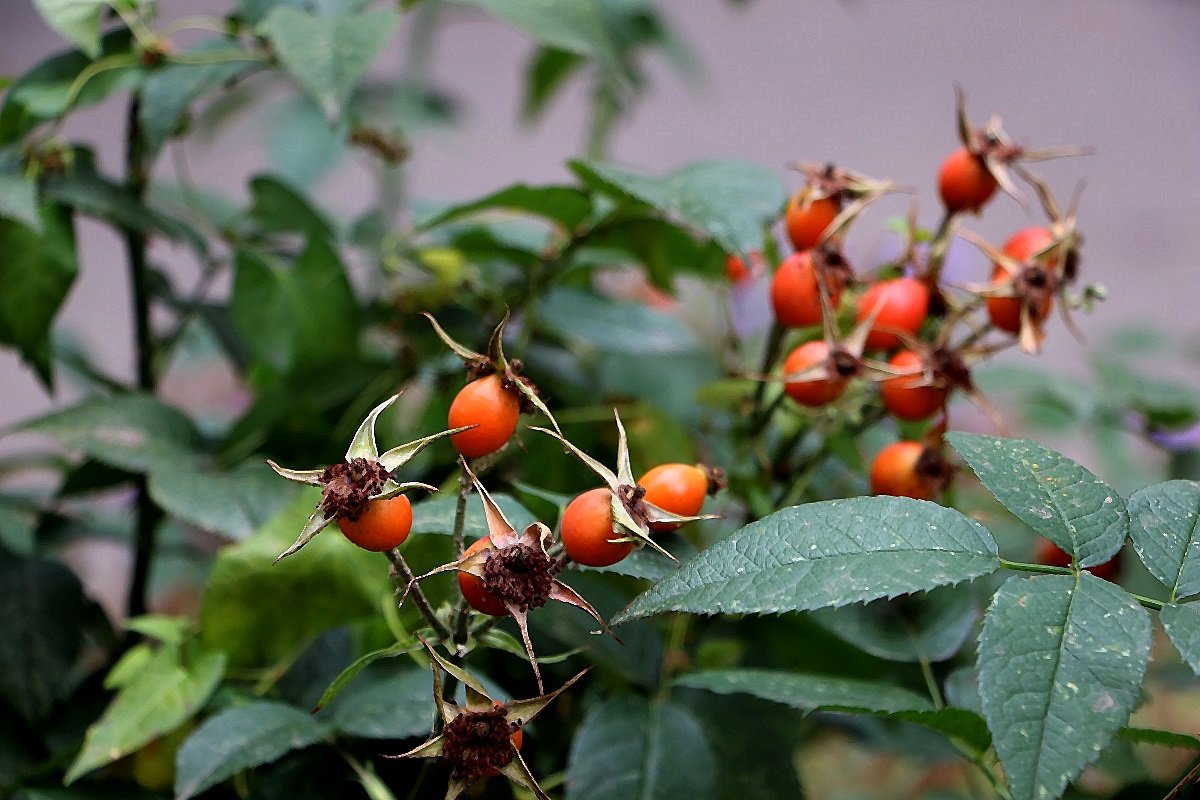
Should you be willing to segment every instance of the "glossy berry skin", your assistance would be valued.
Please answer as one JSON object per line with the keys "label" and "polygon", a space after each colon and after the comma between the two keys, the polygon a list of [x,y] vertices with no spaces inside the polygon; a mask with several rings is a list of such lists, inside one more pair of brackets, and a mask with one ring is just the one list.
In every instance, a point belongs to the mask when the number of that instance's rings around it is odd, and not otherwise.
{"label": "glossy berry skin", "polygon": [[[901,420],[912,421],[927,419],[945,406],[947,390],[939,386],[922,385],[923,378],[921,374],[888,378],[880,384],[880,392],[883,405],[891,415]],[[898,370],[914,370],[923,367],[924,362],[920,355],[910,350],[901,350],[890,359],[889,365]]]}
{"label": "glossy berry skin", "polygon": [[914,336],[919,331],[928,314],[930,297],[928,287],[918,279],[903,277],[877,283],[868,289],[859,299],[856,312],[856,320],[861,323],[880,307],[866,341],[866,347],[873,349],[889,349],[900,345],[900,338],[891,330],[900,330]]}
{"label": "glossy berry skin", "polygon": [[[500,598],[486,589],[482,578],[460,570],[457,574],[458,583],[463,596],[467,603],[473,608],[483,613],[495,616],[507,616],[510,612]],[[491,537],[485,536],[476,541],[466,549],[464,555],[472,555],[487,547]]]}
{"label": "glossy berry skin", "polygon": [[624,559],[635,547],[634,542],[613,542],[608,540],[620,537],[620,533],[614,533],[611,505],[611,491],[606,488],[596,488],[580,494],[565,508],[561,519],[560,534],[566,554],[574,561],[582,565],[598,567],[612,565]]}
{"label": "glossy berry skin", "polygon": [[[822,311],[816,273],[810,252],[800,252],[790,256],[781,263],[773,278],[770,292],[772,305],[777,322],[784,327],[794,328],[818,325],[822,322]],[[839,286],[828,286],[831,307],[836,308],[840,300],[841,290]]]}
{"label": "glossy berry skin", "polygon": [[[1020,264],[1028,264],[1034,255],[1054,241],[1052,232],[1043,227],[1029,227],[1016,232],[1005,244],[1001,251]],[[986,303],[989,319],[996,328],[1015,334],[1020,332],[1022,299],[1018,297],[987,297]],[[1013,278],[1006,269],[998,264],[993,266],[992,285],[998,287],[1010,282]],[[1034,322],[1040,322],[1049,316],[1053,303],[1053,296],[1048,294],[1040,304],[1034,317]],[[1050,259],[1047,263],[1048,268],[1055,266],[1055,259]]]}
{"label": "glossy berry skin", "polygon": [[840,204],[837,199],[830,197],[814,200],[805,209],[805,202],[810,190],[805,187],[791,196],[785,212],[785,227],[789,238],[796,251],[804,251],[816,246],[824,233],[840,212]]}
{"label": "glossy berry skin", "polygon": [[737,284],[749,279],[752,275],[751,271],[744,260],[739,256],[735,254],[730,254],[726,257],[725,264],[725,269],[727,277],[730,283]]}
{"label": "glossy berry skin", "polygon": [[[785,391],[796,402],[809,407],[818,407],[834,401],[844,393],[847,384],[845,380],[827,377],[810,380],[785,382]],[[828,360],[829,352],[827,344],[823,341],[818,340],[805,343],[794,349],[784,362],[784,375],[798,373],[817,364]]]}
{"label": "glossy berry skin", "polygon": [[[1049,539],[1041,538],[1037,545],[1034,558],[1037,563],[1050,566],[1065,567],[1071,567],[1071,558],[1069,554],[1059,548]],[[1110,561],[1085,569],[1090,573],[1104,580],[1115,581],[1121,570],[1122,551],[1118,552]]]}
{"label": "glossy berry skin", "polygon": [[924,500],[934,500],[938,493],[938,487],[918,472],[918,462],[926,447],[918,441],[899,441],[884,447],[878,454],[872,464],[870,472],[870,481],[872,493],[878,495],[901,496]]}
{"label": "glossy berry skin", "polygon": [[978,213],[982,207],[994,194],[998,187],[997,181],[987,169],[982,158],[972,153],[965,147],[960,147],[951,153],[944,161],[939,171],[938,180],[939,192],[944,205],[951,212],[971,211]]}
{"label": "glossy berry skin", "polygon": [[348,540],[363,549],[374,552],[383,552],[397,547],[405,541],[412,527],[412,510],[410,502],[403,494],[386,499],[372,500],[356,522],[345,518],[338,519],[337,523],[339,528]]}
{"label": "glossy berry skin", "polygon": [[520,400],[517,392],[504,387],[502,377],[497,374],[491,374],[470,382],[460,390],[452,402],[448,414],[448,426],[453,428],[471,425],[478,426],[451,436],[452,442],[459,453],[468,458],[475,458],[490,454],[501,448],[515,432],[520,412]]}
{"label": "glossy berry skin", "polygon": [[[648,471],[637,481],[646,491],[643,500],[662,509],[681,516],[694,516],[700,511],[708,491],[709,481],[705,471],[693,465],[678,463],[667,463],[655,467]],[[681,523],[651,522],[651,530],[662,532],[676,530]]]}

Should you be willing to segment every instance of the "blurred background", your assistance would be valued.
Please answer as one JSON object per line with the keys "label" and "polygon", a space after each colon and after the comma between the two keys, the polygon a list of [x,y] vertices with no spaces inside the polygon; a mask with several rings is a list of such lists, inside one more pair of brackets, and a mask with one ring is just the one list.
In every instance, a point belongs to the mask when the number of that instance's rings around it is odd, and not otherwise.
{"label": "blurred background", "polygon": [[[668,39],[639,59],[648,86],[616,124],[603,154],[617,163],[658,174],[697,159],[735,157],[763,165],[801,183],[785,166],[792,160],[827,161],[912,186],[922,199],[921,222],[937,224],[936,170],[955,143],[953,85],[964,86],[973,123],[999,112],[1015,141],[1026,145],[1088,144],[1095,154],[1040,167],[1064,203],[1079,176],[1087,176],[1080,212],[1086,280],[1105,284],[1110,299],[1082,321],[1086,345],[1073,341],[1056,318],[1041,363],[1057,372],[1082,376],[1087,358],[1108,345],[1109,335],[1132,326],[1154,328],[1173,344],[1194,348],[1200,328],[1195,305],[1200,293],[1200,84],[1200,4],[1183,0],[968,3],[931,2],[658,0]],[[518,103],[535,46],[519,32],[481,13],[454,7],[408,16],[371,74],[387,80],[402,72],[431,86],[435,94],[401,111],[412,150],[398,182],[413,202],[465,200],[516,181],[568,180],[567,160],[585,153],[592,87],[585,79],[570,80],[535,122],[524,121]],[[315,186],[318,202],[350,219],[370,200],[378,169],[361,150],[349,151],[321,125],[316,107],[279,79],[254,82],[216,114],[238,114],[216,137],[194,136],[168,143],[157,178],[186,169],[195,183],[244,202],[248,177],[269,170],[300,186]],[[119,239],[94,222],[80,221],[79,247],[84,263],[59,322],[111,373],[124,378],[134,373],[126,278]],[[63,45],[26,0],[0,0],[0,74],[18,75]],[[69,381],[49,397],[11,349],[0,350],[0,427],[75,398]],[[94,142],[101,167],[116,172],[121,159],[122,99],[72,115],[64,135]],[[904,214],[908,200],[897,197],[882,201],[850,238],[849,253],[868,263],[889,218]],[[999,242],[1031,220],[1014,201],[1001,198],[978,229]],[[1196,360],[1165,353],[1147,371],[1197,385]],[[175,0],[162,7],[163,18],[228,12],[229,3]],[[173,274],[192,281],[195,267],[186,253],[159,246],[153,256]]]}

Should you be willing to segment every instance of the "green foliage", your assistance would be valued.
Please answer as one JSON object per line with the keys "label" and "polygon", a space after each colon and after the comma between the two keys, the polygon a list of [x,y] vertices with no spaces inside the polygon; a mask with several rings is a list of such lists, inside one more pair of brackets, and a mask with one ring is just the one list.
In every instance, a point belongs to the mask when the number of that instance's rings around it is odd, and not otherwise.
{"label": "green foliage", "polygon": [[1194,481],[1176,480],[1150,486],[1136,492],[1129,498],[1130,534],[1134,548],[1149,571],[1169,589],[1172,600],[1187,598],[1200,592],[1200,553],[1195,549],[1200,542],[1200,485]]}

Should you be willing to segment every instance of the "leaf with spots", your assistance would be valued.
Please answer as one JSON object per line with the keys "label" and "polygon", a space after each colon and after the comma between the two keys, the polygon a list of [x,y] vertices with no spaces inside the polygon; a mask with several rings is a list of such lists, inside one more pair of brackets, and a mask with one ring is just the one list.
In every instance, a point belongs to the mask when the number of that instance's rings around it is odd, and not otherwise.
{"label": "leaf with spots", "polygon": [[640,596],[612,620],[616,624],[668,611],[683,611],[702,614],[733,613],[780,613],[838,606],[953,584],[993,572],[999,565],[995,543],[987,529],[958,512],[931,502],[896,497],[860,497],[785,508],[747,526],[705,550]]}
{"label": "leaf with spots", "polygon": [[1108,562],[1123,545],[1128,531],[1128,515],[1124,501],[1118,493],[1081,465],[1059,453],[1027,440],[1000,438],[960,432],[947,434],[947,440],[969,465],[986,488],[1014,515],[1071,555],[1083,568]]}
{"label": "leaf with spots", "polygon": [[1200,675],[1200,605],[1186,604],[1167,604],[1160,612],[1159,618],[1167,635],[1193,671]]}
{"label": "leaf with spots", "polygon": [[1171,600],[1187,598],[1200,592],[1200,482],[1185,480],[1173,480],[1146,487],[1133,494],[1128,502],[1130,533],[1134,548],[1149,571],[1171,590]]}
{"label": "leaf with spots", "polygon": [[1094,761],[1126,722],[1139,694],[1152,640],[1149,615],[1120,587],[1086,573],[1009,579],[996,594],[987,613],[979,644],[979,686],[982,708],[1015,800],[1058,797],[1087,764]]}

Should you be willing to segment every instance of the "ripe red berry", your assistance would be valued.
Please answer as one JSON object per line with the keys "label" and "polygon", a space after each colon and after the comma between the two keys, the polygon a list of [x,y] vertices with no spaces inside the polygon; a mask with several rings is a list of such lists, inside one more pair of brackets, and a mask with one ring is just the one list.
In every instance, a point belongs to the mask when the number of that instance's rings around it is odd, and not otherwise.
{"label": "ripe red berry", "polygon": [[816,246],[829,226],[840,212],[840,202],[834,197],[826,197],[813,200],[805,205],[812,191],[808,186],[791,195],[785,213],[785,226],[790,240],[796,251],[804,251]]}
{"label": "ripe red berry", "polygon": [[[806,251],[791,255],[781,263],[772,281],[771,290],[771,300],[777,322],[783,327],[805,327],[821,324],[822,312],[816,272],[813,265],[811,252]],[[826,281],[831,306],[836,308],[841,296],[841,287],[832,281]]]}
{"label": "ripe red berry", "polygon": [[[943,387],[924,384],[924,375],[918,374],[893,377],[883,381],[880,385],[881,398],[884,406],[890,414],[899,419],[911,421],[926,419],[944,407],[948,391]],[[915,370],[925,366],[925,362],[919,354],[910,350],[902,350],[890,359],[889,365],[898,370]]]}
{"label": "ripe red berry", "polygon": [[397,547],[405,541],[412,527],[412,511],[410,501],[403,495],[397,495],[391,498],[371,500],[357,520],[342,518],[337,519],[339,528],[349,541],[364,549],[375,552],[383,552]]}
{"label": "ripe red berry", "polygon": [[997,181],[988,170],[983,158],[973,153],[964,146],[953,151],[944,161],[940,168],[938,178],[939,192],[946,209],[951,212],[970,211],[978,212],[993,195],[998,187]]}
{"label": "ripe red berry", "polygon": [[[464,598],[471,607],[483,613],[495,616],[507,616],[510,612],[501,599],[486,588],[482,578],[463,571],[458,571],[457,578],[459,586]],[[490,545],[490,536],[483,536],[466,549],[465,555],[474,555]]]}
{"label": "ripe red berry", "polygon": [[747,280],[754,276],[761,264],[761,254],[757,252],[750,253],[750,265],[742,258],[736,254],[728,254],[725,261],[725,269],[727,277],[730,283],[737,284]]}
{"label": "ripe red berry", "polygon": [[[837,399],[844,393],[847,383],[845,379],[835,375],[810,380],[790,381],[785,383],[785,390],[792,399],[805,406],[815,407],[827,404]],[[784,375],[799,373],[808,368],[829,361],[829,348],[824,341],[817,340],[805,343],[794,349],[784,361]]]}
{"label": "ripe red berry", "polygon": [[[636,482],[647,491],[642,500],[679,516],[694,516],[700,511],[709,488],[709,478],[705,471],[697,466],[680,463],[670,463],[657,466],[648,471]],[[649,525],[653,531],[671,531],[680,527],[680,523],[653,522]]]}
{"label": "ripe red berry", "polygon": [[[1020,332],[1022,306],[1032,300],[1033,322],[1041,322],[1049,316],[1053,303],[1053,293],[1046,290],[1041,298],[1003,297],[988,297],[986,302],[989,318],[995,327],[1014,334]],[[1044,266],[1031,263],[1033,256],[1054,241],[1052,231],[1043,227],[1029,227],[1016,232],[1005,244],[1001,251],[1019,264],[1026,265],[1033,271],[1025,278],[1018,277],[1022,284],[1029,282],[1030,277],[1035,282],[1040,281],[1039,274],[1046,269],[1053,269],[1057,262],[1055,258],[1049,258]],[[997,263],[993,268],[992,286],[999,287],[1013,282],[1014,276]]]}
{"label": "ripe red berry", "polygon": [[[1042,537],[1037,544],[1034,558],[1036,563],[1052,566],[1071,567],[1071,556],[1048,539]],[[1104,580],[1115,581],[1121,571],[1122,551],[1118,552],[1110,561],[1088,568],[1085,570]]]}
{"label": "ripe red berry", "polygon": [[477,426],[450,437],[457,450],[465,457],[474,458],[489,454],[501,448],[515,432],[520,412],[520,399],[517,390],[505,387],[502,377],[498,374],[491,374],[470,382],[460,390],[452,402],[448,415],[448,423],[451,428],[473,425]]}
{"label": "ripe red berry", "polygon": [[612,565],[624,559],[635,547],[634,542],[613,542],[622,535],[615,532],[611,506],[611,491],[606,488],[598,488],[584,492],[572,500],[564,510],[561,520],[560,533],[565,551],[572,560],[582,565],[599,567]]}
{"label": "ripe red berry", "polygon": [[874,349],[888,349],[900,345],[900,339],[893,331],[898,330],[914,335],[919,331],[928,314],[930,298],[929,288],[922,282],[914,278],[903,277],[879,282],[871,287],[859,298],[855,317],[860,324],[878,309],[872,328],[866,339],[866,347]]}
{"label": "ripe red berry", "polygon": [[918,442],[905,440],[893,443],[883,448],[874,459],[870,472],[871,489],[874,494],[900,496],[933,501],[947,484],[949,474],[945,462],[937,451]]}

